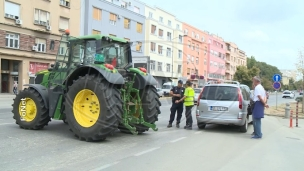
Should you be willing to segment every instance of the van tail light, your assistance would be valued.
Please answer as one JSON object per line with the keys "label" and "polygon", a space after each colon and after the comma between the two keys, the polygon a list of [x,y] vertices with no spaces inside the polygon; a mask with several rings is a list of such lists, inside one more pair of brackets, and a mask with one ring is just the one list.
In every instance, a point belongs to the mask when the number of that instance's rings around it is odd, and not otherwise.
{"label": "van tail light", "polygon": [[201,97],[203,92],[204,88],[202,88],[202,92],[201,90],[199,97],[198,95],[197,103],[197,106],[199,106]]}
{"label": "van tail light", "polygon": [[239,109],[242,109],[243,106],[241,105],[243,105],[242,100],[242,96],[241,91],[242,90],[238,89],[238,97],[239,105]]}

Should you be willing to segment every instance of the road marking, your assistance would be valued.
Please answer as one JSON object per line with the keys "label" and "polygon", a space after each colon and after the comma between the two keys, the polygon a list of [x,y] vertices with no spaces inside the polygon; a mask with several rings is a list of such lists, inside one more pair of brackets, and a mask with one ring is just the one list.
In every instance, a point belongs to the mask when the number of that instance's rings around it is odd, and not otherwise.
{"label": "road marking", "polygon": [[181,140],[185,139],[187,137],[182,137],[171,141],[169,142],[174,143]]}
{"label": "road marking", "polygon": [[0,123],[0,127],[2,125],[6,125],[13,124],[15,123]]}
{"label": "road marking", "polygon": [[134,155],[135,156],[139,156],[145,154],[149,152],[151,152],[160,148],[161,147],[155,147],[157,148],[152,148],[148,150],[144,151],[141,152]]}
{"label": "road marking", "polygon": [[201,132],[202,131],[198,131],[193,134],[200,134]]}
{"label": "road marking", "polygon": [[99,171],[105,169],[114,165],[118,164],[119,162],[118,161],[113,163],[107,164],[105,165],[95,169],[89,171]]}

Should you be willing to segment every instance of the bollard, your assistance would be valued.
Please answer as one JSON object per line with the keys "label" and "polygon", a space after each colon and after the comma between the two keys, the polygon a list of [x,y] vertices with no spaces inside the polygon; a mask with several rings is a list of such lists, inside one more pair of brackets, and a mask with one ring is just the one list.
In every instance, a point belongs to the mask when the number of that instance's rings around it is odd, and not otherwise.
{"label": "bollard", "polygon": [[290,104],[288,103],[286,103],[285,112],[285,117],[287,120],[290,116]]}
{"label": "bollard", "polygon": [[299,100],[297,100],[296,109],[296,127],[298,127],[298,106]]}
{"label": "bollard", "polygon": [[290,128],[294,127],[293,126],[292,119],[293,111],[291,109],[290,118]]}

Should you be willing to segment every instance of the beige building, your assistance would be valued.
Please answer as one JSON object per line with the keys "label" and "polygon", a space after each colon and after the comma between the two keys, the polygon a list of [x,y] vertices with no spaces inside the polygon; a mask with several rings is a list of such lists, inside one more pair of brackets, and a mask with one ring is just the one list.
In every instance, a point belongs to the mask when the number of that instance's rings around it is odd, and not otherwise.
{"label": "beige building", "polygon": [[236,44],[231,42],[226,42],[226,68],[225,79],[228,80],[232,80],[235,73],[237,69],[237,66],[247,66],[247,59],[246,55],[244,51],[240,50]]}
{"label": "beige building", "polygon": [[75,36],[79,35],[80,29],[80,12],[81,0],[0,0],[0,26],[0,57],[1,63],[0,67],[1,71],[0,81],[1,79],[0,92],[3,93],[11,93],[13,88],[14,81],[18,81],[18,88],[19,90],[23,89],[23,84],[32,83],[34,82],[35,72],[48,68],[50,64],[54,62],[56,56],[60,38],[66,29],[70,29],[71,36]]}
{"label": "beige building", "polygon": [[282,74],[282,83],[283,85],[287,85],[289,84],[289,80],[292,79],[295,81],[297,80],[297,75],[298,75],[296,70],[280,70],[280,71]]}

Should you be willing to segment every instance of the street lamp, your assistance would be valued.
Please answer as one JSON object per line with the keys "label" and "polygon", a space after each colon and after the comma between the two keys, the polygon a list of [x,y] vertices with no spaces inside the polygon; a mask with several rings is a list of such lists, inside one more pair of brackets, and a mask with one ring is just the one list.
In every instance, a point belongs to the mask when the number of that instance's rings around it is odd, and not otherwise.
{"label": "street lamp", "polygon": [[[174,44],[173,46],[174,41],[172,40],[179,38],[179,37],[180,36],[176,37],[172,39],[171,38],[172,44],[172,59],[171,64],[172,62],[171,76],[171,86],[173,82],[173,67],[174,69],[173,65],[174,61],[173,60],[174,54],[174,50],[173,52],[174,46],[173,48]],[[182,37],[186,37],[188,35],[182,35]]]}

